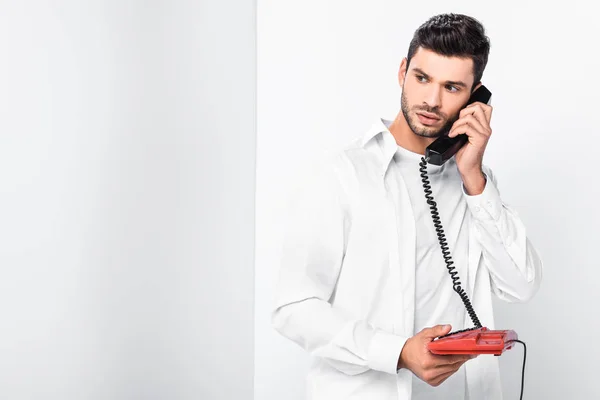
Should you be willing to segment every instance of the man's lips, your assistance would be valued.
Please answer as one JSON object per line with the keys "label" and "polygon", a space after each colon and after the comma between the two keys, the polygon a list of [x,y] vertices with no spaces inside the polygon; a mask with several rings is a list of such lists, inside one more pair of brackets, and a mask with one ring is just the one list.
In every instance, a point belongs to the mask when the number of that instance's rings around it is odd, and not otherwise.
{"label": "man's lips", "polygon": [[421,123],[425,125],[432,125],[438,122],[440,119],[437,115],[425,112],[417,112],[417,115]]}

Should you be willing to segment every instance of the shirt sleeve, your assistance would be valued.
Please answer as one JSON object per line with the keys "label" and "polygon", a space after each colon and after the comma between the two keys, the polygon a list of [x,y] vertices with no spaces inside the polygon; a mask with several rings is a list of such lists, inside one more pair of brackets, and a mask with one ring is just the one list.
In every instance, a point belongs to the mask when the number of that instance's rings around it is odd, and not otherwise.
{"label": "shirt sleeve", "polygon": [[543,263],[541,257],[528,236],[526,228],[522,220],[514,208],[503,202],[497,185],[497,181],[491,169],[484,167],[486,182],[483,192],[477,195],[469,195],[463,184],[462,189],[475,223],[474,227],[476,236],[482,247],[484,261],[489,268],[493,291],[499,298],[511,302],[522,302],[527,301],[533,297],[539,288],[542,279]]}
{"label": "shirt sleeve", "polygon": [[345,374],[354,375],[372,370],[393,374],[397,373],[398,360],[407,338],[381,330],[364,320],[354,318],[341,310],[331,300],[343,261],[348,231],[350,223],[345,203],[343,187],[332,163],[312,174],[300,187],[293,198],[284,228],[283,246],[272,320],[274,328],[281,334],[306,350],[310,355],[324,359],[333,367]]}

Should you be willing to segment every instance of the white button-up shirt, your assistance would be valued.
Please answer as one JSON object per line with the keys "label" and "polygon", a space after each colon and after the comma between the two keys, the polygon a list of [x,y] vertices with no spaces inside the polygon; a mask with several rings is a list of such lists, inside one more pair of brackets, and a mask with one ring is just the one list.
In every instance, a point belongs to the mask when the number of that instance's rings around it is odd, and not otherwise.
{"label": "white button-up shirt", "polygon": [[[397,370],[398,358],[407,339],[414,335],[415,293],[415,222],[409,196],[401,175],[391,161],[399,147],[381,118],[377,120],[369,131],[332,156],[303,182],[296,193],[286,222],[284,244],[272,321],[276,330],[306,350],[313,358],[307,381],[308,400],[407,400],[411,398],[412,372],[405,369]],[[467,276],[460,278],[467,282],[471,301],[483,326],[494,329],[492,294],[507,302],[526,302],[537,292],[542,278],[542,260],[527,236],[525,227],[514,209],[502,201],[493,172],[484,164],[487,181],[483,193],[474,196],[463,194],[470,212],[465,229],[469,231]],[[497,357],[491,355],[482,355],[465,363],[469,399],[502,399]],[[467,314],[464,326],[473,326]]]}

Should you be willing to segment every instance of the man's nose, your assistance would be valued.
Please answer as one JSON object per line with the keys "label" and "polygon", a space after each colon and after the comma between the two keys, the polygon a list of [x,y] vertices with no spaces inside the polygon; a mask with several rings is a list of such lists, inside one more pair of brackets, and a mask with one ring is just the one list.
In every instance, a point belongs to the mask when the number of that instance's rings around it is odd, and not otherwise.
{"label": "man's nose", "polygon": [[432,85],[431,89],[428,91],[424,100],[427,105],[432,108],[441,106],[441,91],[439,87]]}

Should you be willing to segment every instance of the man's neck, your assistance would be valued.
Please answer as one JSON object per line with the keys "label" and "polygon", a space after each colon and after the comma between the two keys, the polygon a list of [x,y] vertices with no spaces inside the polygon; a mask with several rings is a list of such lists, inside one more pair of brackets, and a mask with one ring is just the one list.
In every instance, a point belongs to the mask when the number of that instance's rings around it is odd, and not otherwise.
{"label": "man's neck", "polygon": [[428,138],[416,135],[411,129],[406,120],[401,110],[390,125],[389,130],[395,139],[396,143],[400,146],[412,152],[424,155],[426,147],[433,142],[436,138]]}

